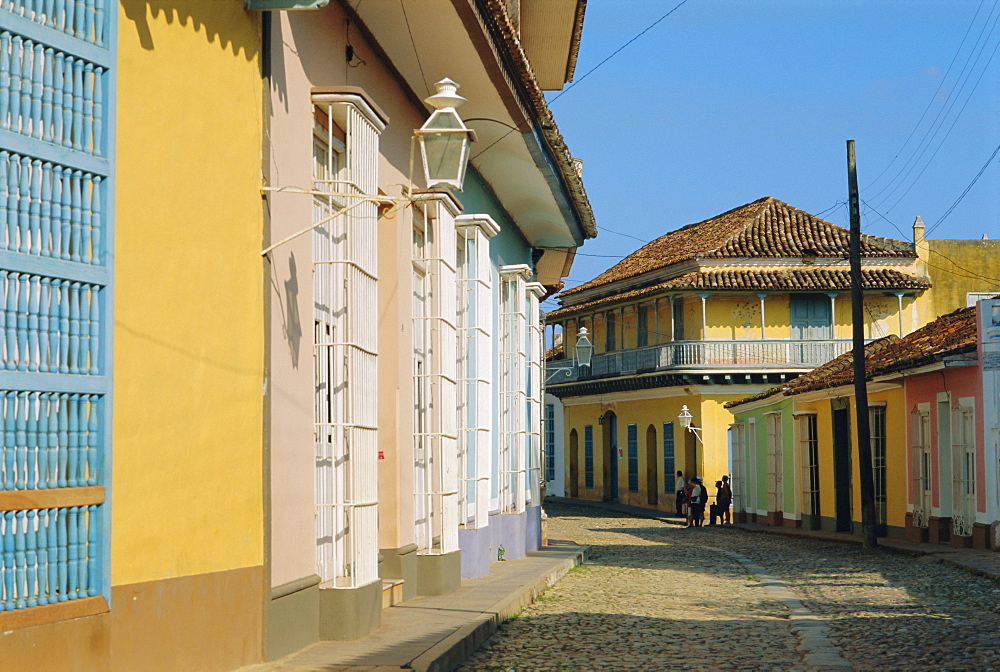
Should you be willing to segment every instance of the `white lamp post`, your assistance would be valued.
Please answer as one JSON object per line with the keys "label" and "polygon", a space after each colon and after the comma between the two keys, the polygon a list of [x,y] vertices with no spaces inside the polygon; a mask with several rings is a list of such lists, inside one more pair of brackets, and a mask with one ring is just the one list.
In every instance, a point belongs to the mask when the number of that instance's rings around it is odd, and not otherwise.
{"label": "white lamp post", "polygon": [[695,435],[699,442],[704,443],[699,433],[702,429],[691,425],[693,417],[687,406],[683,404],[681,412],[678,416],[681,426]]}
{"label": "white lamp post", "polygon": [[[587,329],[583,327],[578,335],[576,343],[576,352],[574,358],[576,365],[590,367],[594,345],[589,340]],[[547,383],[556,376],[561,373],[569,377],[573,374],[574,367],[559,367],[550,372],[545,381]]]}
{"label": "white lamp post", "polygon": [[576,343],[575,353],[575,357],[579,366],[583,366],[590,367],[594,348],[588,336],[588,331],[586,327],[581,327]]}
{"label": "white lamp post", "polygon": [[466,127],[455,109],[467,100],[457,93],[458,83],[446,78],[436,83],[437,93],[424,100],[436,109],[419,130],[415,131],[420,147],[421,156],[427,188],[442,186],[449,186],[461,192],[468,161],[470,144],[475,138],[475,132]]}

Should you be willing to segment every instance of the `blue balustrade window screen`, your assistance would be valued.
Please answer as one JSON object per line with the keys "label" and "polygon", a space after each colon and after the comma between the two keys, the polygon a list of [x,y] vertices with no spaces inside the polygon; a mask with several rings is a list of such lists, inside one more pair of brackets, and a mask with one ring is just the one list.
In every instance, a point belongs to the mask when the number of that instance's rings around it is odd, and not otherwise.
{"label": "blue balustrade window screen", "polygon": [[585,488],[594,488],[594,450],[593,427],[591,424],[584,427],[584,449],[585,483]]}
{"label": "blue balustrade window screen", "polygon": [[663,422],[663,453],[664,491],[666,493],[673,494],[676,483],[675,471],[674,432],[674,422]]}
{"label": "blue balustrade window screen", "polygon": [[107,253],[114,243],[109,191],[113,180],[114,133],[110,125],[115,101],[112,70],[116,62],[114,29],[118,6],[111,0],[15,0],[0,3],[0,431],[0,493],[18,491],[17,499],[0,497],[0,626],[5,613],[71,601],[109,599],[109,513],[105,504],[109,484],[110,339],[112,275]]}
{"label": "blue balustrade window screen", "polygon": [[628,487],[630,492],[638,492],[639,488],[639,472],[638,457],[637,428],[637,424],[628,424],[627,429],[628,471]]}

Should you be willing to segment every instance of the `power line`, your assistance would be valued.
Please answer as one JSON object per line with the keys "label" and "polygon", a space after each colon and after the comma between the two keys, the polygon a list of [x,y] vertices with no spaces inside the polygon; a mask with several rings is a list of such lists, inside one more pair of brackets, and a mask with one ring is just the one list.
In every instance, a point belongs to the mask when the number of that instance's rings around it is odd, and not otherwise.
{"label": "power line", "polygon": [[888,170],[899,157],[918,129],[932,107],[947,79],[955,62],[962,50],[982,7],[986,0],[981,0],[971,21],[960,43],[939,84],[920,117],[894,157],[878,175],[864,189],[871,188]]}
{"label": "power line", "polygon": [[998,145],[990,157],[982,167],[967,187],[963,191],[956,200],[941,217],[938,221],[927,230],[928,235],[943,222],[966,196],[986,170],[1000,151],[1000,145]]}
{"label": "power line", "polygon": [[[585,79],[623,50],[672,14],[678,9],[685,4],[689,0],[683,0],[670,10],[633,37],[605,58],[557,95],[552,98],[548,103],[550,105],[572,90]],[[502,141],[508,136],[516,131],[521,131],[520,126],[530,122],[526,121],[515,129],[510,130],[470,159],[471,160],[477,159]]]}

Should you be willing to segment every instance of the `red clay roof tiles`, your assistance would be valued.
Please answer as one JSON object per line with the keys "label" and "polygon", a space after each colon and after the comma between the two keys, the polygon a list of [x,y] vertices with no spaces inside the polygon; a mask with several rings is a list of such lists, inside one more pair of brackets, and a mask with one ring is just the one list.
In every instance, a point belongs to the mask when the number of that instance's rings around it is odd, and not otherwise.
{"label": "red clay roof tiles", "polygon": [[[871,380],[876,377],[915,368],[938,361],[948,356],[975,351],[977,338],[974,307],[960,309],[938,318],[903,338],[891,335],[868,344],[865,349],[866,380]],[[854,382],[852,353],[849,352],[781,386],[775,387],[759,394],[726,404],[729,408],[784,392],[789,395],[843,386]]]}
{"label": "red clay roof tiles", "polygon": [[[849,250],[849,231],[789,205],[772,197],[765,197],[709,219],[668,233],[650,242],[608,270],[586,283],[562,292],[560,297],[568,297],[585,290],[636,276],[681,262],[701,258],[846,258]],[[862,256],[870,258],[916,258],[911,244],[893,239],[862,235]]]}
{"label": "red clay roof tiles", "polygon": [[[547,319],[557,318],[591,309],[597,306],[629,300],[663,291],[680,290],[767,291],[818,291],[847,290],[851,287],[849,271],[844,270],[816,269],[777,271],[762,271],[746,270],[691,272],[658,284],[562,308],[548,313]],[[891,269],[862,270],[863,289],[927,289],[931,283]]]}

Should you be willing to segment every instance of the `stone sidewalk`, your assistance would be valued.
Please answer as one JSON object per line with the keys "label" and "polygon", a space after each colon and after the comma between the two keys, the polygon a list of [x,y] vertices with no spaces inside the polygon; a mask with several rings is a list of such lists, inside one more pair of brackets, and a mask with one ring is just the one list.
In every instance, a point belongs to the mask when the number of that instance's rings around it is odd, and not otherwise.
{"label": "stone sidewalk", "polygon": [[[956,548],[941,544],[919,543],[897,538],[881,537],[877,540],[880,547],[887,551],[920,557],[923,563],[940,563],[964,569],[981,576],[1000,581],[1000,552],[967,548]],[[807,530],[797,528],[775,527],[762,524],[739,523],[732,526],[746,530],[802,538],[808,538],[862,545],[862,536],[847,533]],[[546,500],[576,505],[600,508],[677,525],[685,525],[685,520],[666,512],[615,503],[556,497],[551,497]]]}
{"label": "stone sidewalk", "polygon": [[382,627],[363,639],[344,642],[320,642],[277,661],[242,668],[241,672],[392,672],[403,669],[436,672],[453,670],[494,634],[501,623],[515,615],[574,567],[585,562],[587,549],[565,540],[550,539],[549,545],[522,559],[493,563],[488,577],[463,580],[460,589],[450,595],[415,598],[382,611]]}

